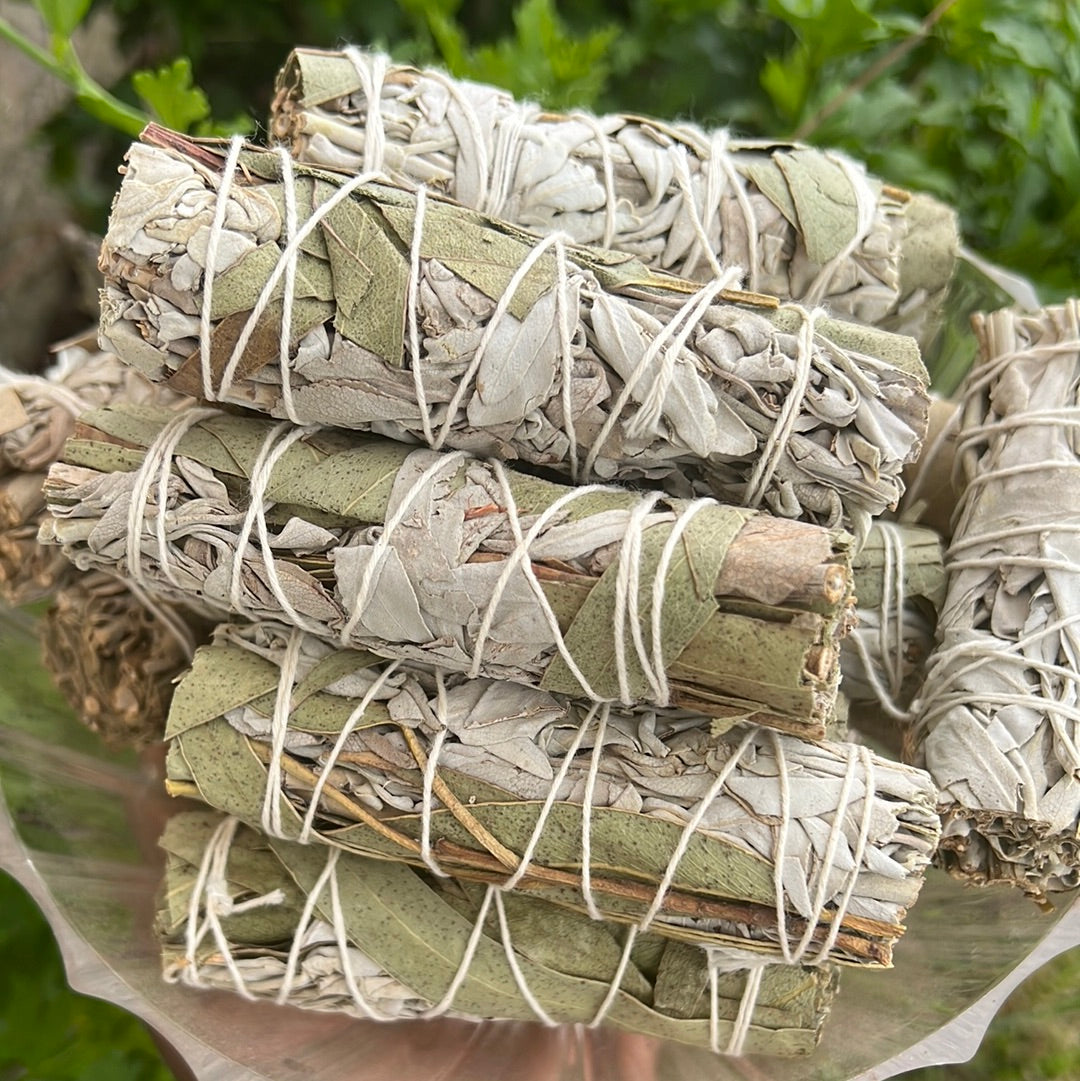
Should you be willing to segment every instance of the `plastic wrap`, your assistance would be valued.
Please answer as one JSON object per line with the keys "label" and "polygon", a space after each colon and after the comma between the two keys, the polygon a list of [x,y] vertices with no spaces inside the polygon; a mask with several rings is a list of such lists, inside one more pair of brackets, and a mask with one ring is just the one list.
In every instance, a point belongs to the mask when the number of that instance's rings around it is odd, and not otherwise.
{"label": "plastic wrap", "polygon": [[155,842],[164,819],[182,806],[161,794],[158,757],[117,757],[72,719],[38,663],[32,621],[0,609],[0,867],[14,875],[33,895],[57,933],[73,987],[116,1003],[146,1020],[177,1048],[200,1081],[491,1081],[883,1081],[915,1067],[963,1060],[973,1052],[994,1013],[1013,986],[1059,952],[1080,942],[1080,909],[1073,894],[1063,896],[1054,913],[1042,914],[1013,892],[965,889],[942,874],[931,875],[891,972],[849,972],[820,1047],[809,1060],[727,1059],[673,1044],[607,1031],[517,1023],[474,1024],[444,1020],[379,1024],[254,1004],[226,994],[194,992],[164,983],[150,924],[162,861]]}

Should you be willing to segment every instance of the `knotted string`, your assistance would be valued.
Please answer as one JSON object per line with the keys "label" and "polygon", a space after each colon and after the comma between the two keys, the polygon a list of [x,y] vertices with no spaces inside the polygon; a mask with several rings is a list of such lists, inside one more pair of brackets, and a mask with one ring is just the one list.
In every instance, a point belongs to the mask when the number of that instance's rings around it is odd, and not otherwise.
{"label": "knotted string", "polygon": [[296,184],[292,159],[284,147],[276,151],[281,166],[286,208],[284,246],[240,332],[223,368],[216,392],[213,386],[212,335],[213,290],[217,269],[217,254],[225,226],[226,213],[244,139],[236,135],[232,140],[219,183],[214,216],[209,230],[200,314],[200,363],[203,397],[210,401],[227,401],[242,360],[259,323],[272,300],[278,284],[284,277],[279,342],[279,368],[282,379],[282,403],[287,416],[294,424],[303,422],[294,410],[291,383],[291,323],[295,292],[297,264],[302,244],[331,211],[358,189],[378,178],[377,174],[364,172],[343,182],[326,201],[315,207],[301,226],[297,227]]}
{"label": "knotted string", "polygon": [[[346,743],[358,725],[365,717],[367,709],[389,679],[398,671],[400,661],[390,661],[382,670],[364,694],[345,722],[323,766],[319,777],[310,797],[310,802],[297,839],[299,843],[308,843],[310,839],[323,790],[337,763],[338,758],[344,749]],[[287,727],[288,714],[283,721]]]}
{"label": "knotted string", "polygon": [[[765,970],[772,962],[767,956],[755,957],[749,955],[748,951],[720,946],[705,946],[705,951],[709,984],[710,1004],[710,1045],[714,1053],[737,1056],[743,1053],[746,1038],[749,1033],[760,992],[762,978]],[[721,1044],[719,1029],[719,995],[718,978],[720,974],[744,972],[748,975],[733,1027],[726,1045]]]}
{"label": "knotted string", "polygon": [[268,507],[267,493],[275,466],[293,444],[311,435],[314,429],[296,427],[286,420],[275,426],[268,432],[252,465],[249,483],[249,503],[234,545],[231,568],[229,602],[232,609],[254,620],[260,619],[260,613],[249,608],[243,598],[243,573],[249,540],[253,529],[257,532],[262,563],[274,598],[287,619],[293,625],[318,635],[322,628],[295,609],[280,580],[266,519]]}
{"label": "knotted string", "polygon": [[[583,124],[590,130],[600,158],[604,193],[604,228],[600,241],[602,247],[611,248],[615,246],[618,220],[618,198],[615,185],[615,167],[611,151],[611,142],[597,117],[587,112],[575,112],[569,118]],[[524,122],[518,122],[514,125],[520,135],[524,127]],[[718,265],[715,270],[720,273]]]}
{"label": "knotted string", "polygon": [[[608,415],[593,441],[584,464],[583,472],[586,477],[594,475],[596,461],[642,379],[648,373],[653,381],[645,394],[641,396],[641,410],[647,410],[647,416],[655,417],[665,398],[685,341],[719,294],[737,284],[741,276],[739,268],[731,268],[693,293],[651,339],[641,358],[625,382],[622,389],[609,408]],[[627,313],[639,322],[645,319],[656,322],[642,312],[632,307]],[[652,363],[661,353],[658,372],[651,372]],[[647,331],[653,331],[655,326],[648,326]],[[633,424],[634,417],[627,424]]]}
{"label": "knotted string", "polygon": [[363,172],[380,173],[385,170],[386,135],[381,110],[378,106],[382,95],[387,67],[387,58],[381,54],[363,53],[354,46],[348,46],[343,51],[356,70],[365,98],[376,107],[369,107],[366,116],[364,146]]}
{"label": "knotted string", "polygon": [[171,417],[148,449],[140,466],[132,475],[125,545],[128,577],[142,590],[153,591],[154,587],[147,577],[142,562],[142,544],[149,525],[149,498],[152,488],[156,494],[156,518],[150,531],[156,544],[157,561],[166,579],[175,587],[181,587],[172,564],[168,539],[168,486],[174,454],[185,434],[203,420],[218,415],[216,410],[208,408],[190,408]]}
{"label": "knotted string", "polygon": [[233,902],[228,891],[227,860],[239,821],[231,816],[223,819],[214,831],[204,851],[190,899],[185,927],[185,952],[182,961],[168,967],[163,974],[165,981],[172,983],[180,982],[193,987],[205,986],[200,974],[197,952],[207,934],[212,934],[219,953],[238,994],[251,1001],[257,997],[248,990],[243,974],[235,959],[221,922],[225,917],[262,907],[283,903],[285,896],[282,890],[278,889],[240,903]]}
{"label": "knotted string", "polygon": [[279,672],[279,679],[270,723],[271,745],[261,817],[262,830],[266,835],[287,839],[282,830],[281,804],[282,764],[289,720],[292,710],[292,699],[299,662],[302,633],[298,628],[292,628],[289,633]]}
{"label": "knotted string", "polygon": [[[780,817],[773,849],[774,884],[779,942],[785,964],[823,965],[830,959],[856,886],[864,858],[872,824],[874,794],[876,789],[873,761],[869,750],[863,746],[847,745],[847,766],[824,855],[817,870],[817,888],[804,933],[793,947],[787,931],[787,912],[783,876],[792,814],[789,773],[781,737],[773,730],[767,730],[775,751],[780,789]],[[706,948],[710,987],[710,1041],[714,1052],[741,1055],[757,1003],[764,969],[770,962],[765,956],[756,959],[741,950],[715,946]],[[812,958],[806,955],[830,900],[829,883],[839,854],[844,822],[854,797],[857,763],[863,767],[863,809],[849,873],[830,917],[829,928],[820,948]],[[721,1046],[717,1021],[718,973],[744,970],[748,973],[736,1020],[726,1047]],[[745,739],[732,757],[736,760],[746,747]],[[810,893],[808,879],[806,895]]]}

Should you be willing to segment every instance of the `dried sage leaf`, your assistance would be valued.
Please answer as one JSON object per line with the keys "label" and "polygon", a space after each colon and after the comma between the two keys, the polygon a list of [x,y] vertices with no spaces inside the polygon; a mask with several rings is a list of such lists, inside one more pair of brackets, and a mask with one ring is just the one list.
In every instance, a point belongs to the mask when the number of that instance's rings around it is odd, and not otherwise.
{"label": "dried sage leaf", "polygon": [[[644,481],[684,497],[702,494],[865,534],[871,517],[896,504],[902,493],[901,468],[918,454],[926,424],[926,376],[914,341],[756,294],[723,289],[737,280],[729,271],[702,287],[651,269],[632,256],[537,237],[453,202],[289,162],[278,153],[248,148],[240,154],[241,172],[225,172],[222,151],[152,127],[132,149],[103,248],[102,338],[126,361],[174,390],[244,406],[301,423],[325,423],[547,467],[578,480]],[[290,244],[284,194],[293,185],[299,238]],[[211,232],[218,241],[214,270],[205,270]],[[220,231],[214,225],[219,194],[227,205]],[[285,297],[286,265],[295,269],[295,288]]]}
{"label": "dried sage leaf", "polygon": [[381,172],[406,187],[425,185],[466,205],[540,233],[565,232],[577,241],[631,252],[651,267],[702,280],[721,267],[743,267],[750,289],[812,304],[824,303],[838,316],[930,340],[960,246],[954,214],[931,198],[898,190],[868,175],[863,166],[838,153],[773,141],[740,139],[727,133],[635,116],[558,115],[521,102],[496,88],[394,63],[385,56],[356,49],[334,51],[296,49],[279,72],[269,131],[301,161],[337,170]]}

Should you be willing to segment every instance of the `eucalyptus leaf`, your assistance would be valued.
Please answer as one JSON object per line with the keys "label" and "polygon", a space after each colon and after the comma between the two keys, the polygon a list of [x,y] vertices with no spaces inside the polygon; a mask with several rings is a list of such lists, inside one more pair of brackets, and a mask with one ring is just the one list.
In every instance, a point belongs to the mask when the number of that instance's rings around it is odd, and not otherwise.
{"label": "eucalyptus leaf", "polygon": [[[204,410],[188,424],[138,514],[138,540],[129,537],[141,463],[159,438],[169,414],[140,406],[90,411],[45,485],[51,514],[40,535],[80,565],[134,577],[142,587],[170,601],[191,603],[216,619],[230,611],[251,618],[287,618],[317,636],[374,652],[606,700],[691,706],[714,716],[743,718],[820,739],[835,722],[840,643],[852,625],[850,535],[712,502],[698,504],[616,488],[583,491],[507,470],[496,463],[328,429],[278,430],[265,419]],[[255,492],[252,479],[268,439],[288,441]],[[254,527],[260,510],[266,532]]]}
{"label": "eucalyptus leaf", "polygon": [[[482,908],[485,891],[426,876],[406,866],[341,853],[333,869],[340,905],[336,913],[327,887],[315,892],[329,852],[272,840],[242,827],[227,835],[222,817],[191,812],[172,817],[160,842],[166,853],[165,905],[157,919],[166,976],[206,988],[237,989],[217,939],[203,933],[190,953],[185,946],[187,915],[193,900],[200,922],[206,910],[205,894],[197,894],[199,870],[213,845],[227,840],[223,874],[214,887],[235,904],[251,906],[220,918],[223,937],[248,996],[273,1000],[286,982],[290,946],[298,949],[286,1001],[302,1008],[403,1021],[418,1017],[442,1001],[464,961],[466,974],[443,1009],[447,1016],[468,1019],[536,1020],[538,1005],[547,1020],[589,1023],[603,1009],[605,1025],[698,1046],[725,1048],[732,1037],[746,981],[736,973],[718,975],[715,1000],[710,993],[706,953],[679,954],[679,980],[700,992],[688,1008],[688,993],[671,1009],[655,1002],[653,979],[630,963],[606,1008],[605,1004],[623,952],[622,934],[615,926],[572,915],[526,893],[505,898],[505,933],[489,901],[486,920]],[[836,973],[827,966],[793,970],[767,965],[744,1042],[745,1052],[804,1056],[814,1048],[836,991]],[[637,952],[657,956],[660,972],[666,971],[665,952],[674,945],[643,932]],[[314,918],[304,927],[301,921],[303,902],[311,895]],[[467,945],[478,922],[482,931],[470,956]],[[344,947],[332,927],[337,914],[344,930]],[[343,975],[347,971],[355,984],[355,997]],[[509,949],[517,972],[507,963]]]}

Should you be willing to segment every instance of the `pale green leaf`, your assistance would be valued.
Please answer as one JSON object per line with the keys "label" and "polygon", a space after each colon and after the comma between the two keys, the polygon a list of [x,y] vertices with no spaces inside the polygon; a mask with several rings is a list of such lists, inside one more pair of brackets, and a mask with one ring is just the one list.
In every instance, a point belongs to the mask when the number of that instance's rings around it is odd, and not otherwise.
{"label": "pale green leaf", "polygon": [[137,94],[153,112],[161,123],[177,131],[188,132],[210,116],[210,104],[205,92],[193,85],[191,61],[186,57],[180,57],[168,65],[161,67],[157,71],[141,70],[132,75],[132,84]]}

